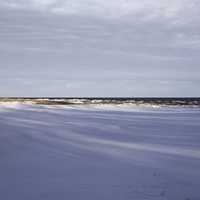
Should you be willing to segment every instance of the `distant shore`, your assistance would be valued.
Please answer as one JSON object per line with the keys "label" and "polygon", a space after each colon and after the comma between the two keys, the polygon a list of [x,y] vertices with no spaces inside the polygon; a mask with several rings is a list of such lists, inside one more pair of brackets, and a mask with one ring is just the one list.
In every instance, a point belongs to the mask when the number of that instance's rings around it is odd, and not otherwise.
{"label": "distant shore", "polygon": [[73,98],[67,97],[68,98],[62,97],[57,97],[59,98],[53,97],[29,97],[31,98],[25,97],[1,97],[0,99],[0,103],[28,103],[46,105],[85,105],[96,104],[96,105],[100,104],[104,104],[125,105],[145,105],[166,106],[196,106],[200,107],[200,97],[182,98],[151,98],[141,98],[119,97],[88,97],[82,98],[76,97],[71,97]]}

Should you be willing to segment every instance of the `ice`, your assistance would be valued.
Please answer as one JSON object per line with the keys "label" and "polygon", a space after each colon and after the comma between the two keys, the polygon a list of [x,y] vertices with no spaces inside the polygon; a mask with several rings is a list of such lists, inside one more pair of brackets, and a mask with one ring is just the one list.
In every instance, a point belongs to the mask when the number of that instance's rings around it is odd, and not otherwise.
{"label": "ice", "polygon": [[15,199],[20,200],[64,200],[68,199],[73,200],[83,199],[92,200],[167,200],[200,200],[200,195],[199,187],[200,183],[200,108],[162,107],[135,107],[107,105],[102,106],[92,105],[54,106],[8,103],[0,105],[0,199],[5,200]]}

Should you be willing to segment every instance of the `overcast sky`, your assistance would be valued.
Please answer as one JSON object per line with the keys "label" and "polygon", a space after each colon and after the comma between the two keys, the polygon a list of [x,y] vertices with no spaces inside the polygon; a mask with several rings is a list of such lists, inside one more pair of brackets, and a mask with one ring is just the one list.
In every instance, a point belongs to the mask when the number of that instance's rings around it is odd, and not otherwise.
{"label": "overcast sky", "polygon": [[200,0],[194,0],[0,0],[0,96],[134,96],[200,96]]}

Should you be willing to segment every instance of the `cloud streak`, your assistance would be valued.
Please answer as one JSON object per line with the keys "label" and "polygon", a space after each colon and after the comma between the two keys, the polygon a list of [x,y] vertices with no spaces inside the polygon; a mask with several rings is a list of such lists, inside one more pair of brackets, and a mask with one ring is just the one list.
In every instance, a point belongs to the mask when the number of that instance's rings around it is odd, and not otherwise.
{"label": "cloud streak", "polygon": [[1,0],[0,5],[3,6],[18,9],[28,9],[48,11],[55,13],[70,14],[96,15],[102,17],[113,17],[115,18],[131,16],[138,16],[144,19],[151,19],[157,17],[181,19],[181,17],[185,16],[189,17],[196,18],[200,7],[199,2],[196,0],[159,0],[161,1],[153,0],[145,0],[141,1],[137,0],[133,1],[129,0],[117,0],[119,1],[111,0],[67,0],[31,0]]}
{"label": "cloud streak", "polygon": [[[199,96],[200,70],[199,66],[200,36],[200,19],[199,14],[200,6],[198,0],[133,0],[67,0],[0,0],[0,7],[0,74],[3,83],[1,87],[2,94],[9,95],[9,92],[21,93],[24,89],[28,93],[27,78],[30,86],[38,88],[38,79],[51,80],[51,84],[44,84],[40,94],[44,93],[60,95],[65,94],[72,94],[76,96],[80,94],[94,95],[117,96],[148,96],[155,95],[170,96]],[[68,80],[63,85],[54,80]],[[18,85],[19,90],[13,90],[14,86]],[[120,83],[123,90],[118,90]],[[7,88],[6,93],[2,88]],[[149,91],[148,85],[152,86]],[[72,91],[75,86],[76,92]],[[33,94],[37,94],[37,89]]]}

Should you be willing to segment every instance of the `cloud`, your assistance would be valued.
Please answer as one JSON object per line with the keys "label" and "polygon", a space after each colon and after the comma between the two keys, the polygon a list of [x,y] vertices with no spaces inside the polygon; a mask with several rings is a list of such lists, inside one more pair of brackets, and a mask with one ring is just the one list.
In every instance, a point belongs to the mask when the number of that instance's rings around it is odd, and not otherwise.
{"label": "cloud", "polygon": [[198,0],[148,0],[117,0],[119,1],[113,0],[67,0],[69,1],[63,0],[1,0],[0,5],[12,8],[19,9],[28,9],[48,11],[54,13],[71,14],[90,15],[94,15],[104,17],[109,17],[116,18],[123,17],[139,16],[144,19],[151,19],[156,17],[171,18],[181,18],[184,16],[191,17],[193,18],[198,16],[198,12],[200,7]]}
{"label": "cloud", "polygon": [[[71,80],[61,84],[54,80],[52,84],[44,82],[41,93],[48,89],[49,94],[61,94],[67,91],[70,95],[79,93],[101,95],[106,91],[102,88],[108,88],[106,95],[127,95],[132,94],[140,96],[155,95],[167,96],[180,95],[199,95],[200,67],[199,69],[200,32],[199,1],[193,0],[98,0],[0,0],[0,31],[0,58],[1,62],[0,75],[6,79],[16,77],[28,77],[36,90],[34,94],[38,93],[38,77],[48,81],[47,78],[61,80]],[[18,88],[25,88],[25,90],[16,89],[16,92],[23,91],[29,91],[30,84],[18,80]],[[6,91],[13,93],[17,84],[12,83]],[[1,83],[1,91],[5,90],[5,85],[9,85],[10,81]],[[148,90],[150,85],[153,90]],[[79,91],[74,94],[73,90]]]}

